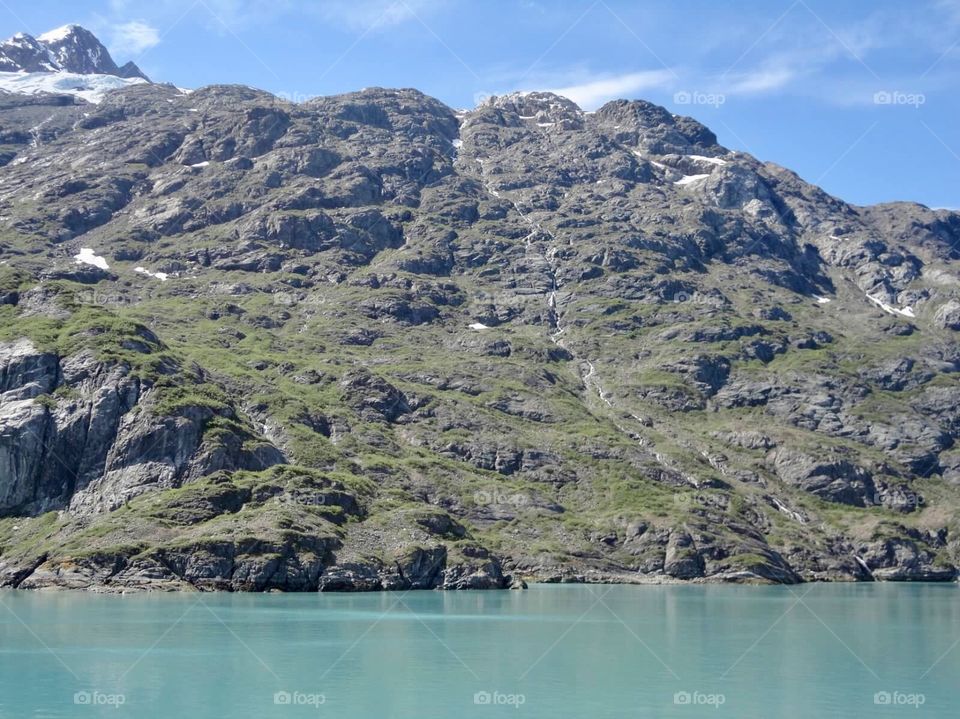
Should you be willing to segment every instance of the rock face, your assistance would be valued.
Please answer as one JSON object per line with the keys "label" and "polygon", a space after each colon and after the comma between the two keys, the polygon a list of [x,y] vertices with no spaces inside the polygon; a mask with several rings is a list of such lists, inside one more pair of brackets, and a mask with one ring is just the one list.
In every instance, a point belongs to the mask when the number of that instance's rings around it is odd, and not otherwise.
{"label": "rock face", "polygon": [[[269,444],[249,450],[241,445],[239,437],[219,436],[214,441],[205,436],[205,428],[215,419],[234,419],[227,408],[219,412],[209,406],[184,404],[171,414],[155,411],[162,393],[135,375],[128,364],[100,361],[88,350],[63,359],[54,354],[37,350],[27,339],[0,348],[0,464],[3,480],[0,484],[0,516],[39,515],[49,511],[69,509],[72,515],[81,516],[116,509],[145,491],[180,486],[185,482],[221,469],[262,469],[284,461],[283,455]],[[149,352],[156,339],[145,333],[143,349]]]}
{"label": "rock face", "polygon": [[[0,585],[41,588],[339,591],[428,588],[499,588],[543,581],[668,581],[947,580],[957,577],[960,492],[960,352],[958,345],[960,215],[901,203],[861,209],[846,204],[782,168],[724,148],[704,125],[643,101],[615,101],[590,114],[550,92],[500,96],[462,113],[416,91],[378,89],[292,104],[251,88],[214,86],[190,93],[146,83],[109,93],[93,108],[58,96],[0,96]],[[21,63],[82,63],[85,34],[69,29],[61,40],[24,38],[3,56]]]}
{"label": "rock face", "polygon": [[116,65],[105,46],[89,31],[79,25],[66,25],[35,38],[25,33],[19,33],[0,44],[0,72],[65,72],[79,74],[91,74],[112,75],[123,78],[147,78],[134,63],[130,62],[122,67]]}
{"label": "rock face", "polygon": [[25,33],[19,33],[0,44],[0,71],[7,72],[53,72],[59,70],[58,64],[49,49],[35,38]]}

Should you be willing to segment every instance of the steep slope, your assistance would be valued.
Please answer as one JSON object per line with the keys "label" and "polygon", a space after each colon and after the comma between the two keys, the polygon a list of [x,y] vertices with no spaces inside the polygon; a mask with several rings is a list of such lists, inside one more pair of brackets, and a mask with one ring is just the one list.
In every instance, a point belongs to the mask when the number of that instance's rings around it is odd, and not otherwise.
{"label": "steep slope", "polygon": [[[509,95],[459,113],[414,90],[376,89],[294,105],[246,87],[210,87],[186,95],[172,88],[143,85],[108,94],[96,109],[13,95],[0,104],[0,230],[2,357],[0,497],[7,497],[0,523],[0,582],[28,587],[57,586],[343,589],[504,586],[513,576],[588,581],[953,579],[957,576],[960,397],[958,215],[911,205],[851,207],[781,168],[723,148],[705,126],[645,102],[616,101],[591,114],[547,92]],[[98,435],[65,478],[48,453],[15,439],[34,421],[52,441],[69,444],[75,413],[90,420],[101,392],[129,398],[120,408],[153,419]],[[150,425],[196,440],[158,456],[128,448]],[[205,409],[215,437],[176,430],[184,407]],[[171,365],[176,382],[127,346],[131,331]],[[98,381],[78,380],[67,369],[93,363]],[[124,384],[135,372],[139,394]]]}

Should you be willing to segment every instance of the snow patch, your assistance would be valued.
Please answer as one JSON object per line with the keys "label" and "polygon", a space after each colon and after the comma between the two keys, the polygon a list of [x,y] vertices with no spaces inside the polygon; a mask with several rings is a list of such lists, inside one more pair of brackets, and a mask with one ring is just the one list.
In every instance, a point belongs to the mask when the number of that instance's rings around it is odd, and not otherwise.
{"label": "snow patch", "polygon": [[462,148],[463,142],[462,140],[458,139],[453,139],[452,142],[453,147],[458,150]]}
{"label": "snow patch", "polygon": [[206,167],[210,165],[210,161],[202,161],[204,162],[196,163],[189,166],[192,168],[202,168]]}
{"label": "snow patch", "polygon": [[490,329],[487,325],[477,322],[469,325],[469,328],[475,330],[481,330]]}
{"label": "snow patch", "polygon": [[645,155],[641,152],[637,150],[632,150],[632,152],[635,156],[648,162],[659,169],[666,170],[667,166],[659,162],[652,159]]}
{"label": "snow patch", "polygon": [[55,43],[67,39],[79,26],[72,24],[68,24],[45,33],[37,37],[38,40],[43,43]]}
{"label": "snow patch", "polygon": [[166,282],[169,278],[168,273],[160,272],[152,272],[143,267],[138,266],[134,270],[135,272],[149,276],[158,279],[162,282]]}
{"label": "snow patch", "polygon": [[31,147],[36,148],[40,146],[40,132],[45,125],[55,119],[55,115],[51,115],[46,119],[30,129],[30,133],[32,137],[31,143]]}
{"label": "snow patch", "polygon": [[709,174],[697,174],[695,175],[687,175],[678,180],[673,183],[679,186],[683,186],[692,184],[709,177]]}
{"label": "snow patch", "polygon": [[910,306],[900,309],[896,308],[886,303],[881,299],[872,295],[868,294],[865,297],[889,314],[894,315],[898,315],[910,318],[915,318],[916,316],[914,310]]}
{"label": "snow patch", "polygon": [[34,95],[43,93],[73,95],[95,104],[99,103],[107,92],[147,82],[141,78],[124,79],[110,75],[84,74],[61,72],[16,73],[8,72],[0,72],[0,90],[16,94]]}
{"label": "snow patch", "polygon": [[652,162],[652,159],[639,150],[631,149],[630,152],[638,158],[641,159]]}
{"label": "snow patch", "polygon": [[693,154],[686,156],[696,161],[704,162],[715,165],[720,166],[726,165],[727,161],[717,158]]}
{"label": "snow patch", "polygon": [[831,302],[831,300],[832,299],[824,297],[818,296],[816,298],[818,304],[827,304]]}
{"label": "snow patch", "polygon": [[74,256],[76,264],[87,264],[107,271],[110,267],[104,258],[95,254],[92,248],[81,248],[80,253]]}

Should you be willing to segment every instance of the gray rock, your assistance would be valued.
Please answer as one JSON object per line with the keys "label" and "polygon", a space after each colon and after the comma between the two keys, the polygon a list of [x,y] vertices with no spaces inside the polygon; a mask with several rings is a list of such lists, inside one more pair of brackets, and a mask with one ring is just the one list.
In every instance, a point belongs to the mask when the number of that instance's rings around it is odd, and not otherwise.
{"label": "gray rock", "polygon": [[779,477],[785,482],[828,501],[862,507],[874,503],[877,493],[872,476],[868,471],[844,459],[825,457],[815,457],[787,448],[779,448],[771,453],[771,461]]}
{"label": "gray rock", "polygon": [[934,319],[938,326],[945,329],[956,330],[960,330],[960,301],[956,300],[950,300],[939,308],[936,312]]}
{"label": "gray rock", "polygon": [[110,511],[143,492],[158,488],[179,486],[182,482],[223,469],[261,469],[284,460],[277,449],[244,450],[239,442],[226,437],[215,447],[204,443],[203,427],[216,413],[206,408],[185,406],[176,417],[154,416],[150,410],[163,393],[143,386],[126,365],[100,362],[87,352],[62,359],[36,350],[29,341],[0,345],[0,464],[0,514],[37,514],[66,507],[80,515]]}
{"label": "gray rock", "polygon": [[691,536],[683,531],[674,531],[670,535],[666,550],[663,569],[666,574],[679,579],[690,579],[704,576],[705,570],[704,560],[698,551]]}

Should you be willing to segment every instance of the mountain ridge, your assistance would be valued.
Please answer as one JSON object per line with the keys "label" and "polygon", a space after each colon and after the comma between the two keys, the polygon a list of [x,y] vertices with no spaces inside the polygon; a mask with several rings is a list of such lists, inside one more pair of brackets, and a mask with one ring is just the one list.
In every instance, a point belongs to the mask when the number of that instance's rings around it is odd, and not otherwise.
{"label": "mountain ridge", "polygon": [[[376,88],[294,104],[248,87],[212,86],[186,94],[166,86],[142,85],[108,93],[87,117],[52,98],[0,98],[3,125],[26,130],[53,113],[39,134],[6,144],[0,204],[2,347],[0,351],[0,467],[0,583],[28,588],[303,590],[503,587],[514,581],[674,581],[953,580],[957,577],[958,420],[958,214],[912,205],[849,206],[783,168],[722,147],[706,126],[643,101],[612,101],[592,114],[551,93],[513,93],[460,113],[417,91]],[[44,440],[16,444],[16,432]]]}

